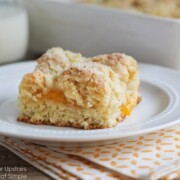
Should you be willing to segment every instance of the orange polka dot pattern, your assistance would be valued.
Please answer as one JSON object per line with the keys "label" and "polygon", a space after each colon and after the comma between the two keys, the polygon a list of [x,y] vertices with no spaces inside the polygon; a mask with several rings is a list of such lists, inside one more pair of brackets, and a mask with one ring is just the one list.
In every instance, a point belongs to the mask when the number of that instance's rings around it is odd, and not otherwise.
{"label": "orange polka dot pattern", "polygon": [[[22,140],[0,136],[2,141],[1,144],[10,150],[15,152],[18,155],[36,167],[40,169],[46,173],[51,170],[53,173],[47,174],[54,178],[54,174],[59,177],[54,179],[60,179],[77,180],[81,179],[86,180],[93,180],[97,179],[101,180],[105,179],[110,180],[119,180],[119,176],[111,172],[111,170],[107,169],[102,166],[100,166],[80,157],[72,155],[67,155],[62,153],[55,150],[52,150],[47,147],[32,144],[23,140]],[[44,165],[45,169],[45,170],[42,168]],[[36,166],[40,166],[42,167],[40,168]]]}
{"label": "orange polka dot pattern", "polygon": [[73,148],[51,147],[40,146],[32,144],[22,140],[0,136],[1,144],[9,149],[42,171],[46,173],[55,179],[63,179],[76,180],[81,179],[86,180],[121,180],[121,173],[132,177],[146,179],[174,179],[180,175],[180,125],[176,125],[175,127],[167,129],[163,129],[157,132],[155,132],[129,139],[109,145],[102,145],[94,147],[81,147]]}

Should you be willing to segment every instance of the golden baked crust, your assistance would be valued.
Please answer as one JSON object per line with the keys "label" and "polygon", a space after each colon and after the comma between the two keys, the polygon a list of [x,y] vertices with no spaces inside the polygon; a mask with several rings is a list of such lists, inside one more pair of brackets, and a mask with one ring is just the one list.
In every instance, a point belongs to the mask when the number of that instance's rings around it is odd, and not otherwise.
{"label": "golden baked crust", "polygon": [[60,48],[52,48],[45,53],[42,57],[38,59],[38,63],[34,71],[24,76],[19,87],[19,107],[20,113],[18,119],[19,121],[28,122],[34,124],[49,124],[57,126],[62,126],[75,127],[87,129],[106,128],[114,127],[128,115],[129,115],[140,99],[139,90],[139,74],[136,61],[132,57],[117,53],[109,55],[104,55],[88,58],[83,57],[79,54],[73,53],[69,51],[65,51]]}
{"label": "golden baked crust", "polygon": [[165,17],[180,18],[180,1],[178,0],[79,0],[80,3],[85,3],[101,5],[108,7],[118,8],[127,10],[131,11],[140,12],[153,15]]}
{"label": "golden baked crust", "polygon": [[[31,119],[29,118],[20,118],[19,116],[18,121],[20,122],[24,122],[36,125],[51,125],[61,127],[72,127],[80,129],[84,129],[84,128],[81,124],[73,122],[64,122],[60,120],[56,122],[45,121],[45,123],[43,120],[35,121],[31,121]],[[125,119],[125,118],[124,114],[123,116],[116,120],[117,121],[116,124],[115,124],[112,126],[108,126],[108,124],[101,125],[97,124],[89,124],[88,129],[102,129],[116,127],[116,125],[119,125],[117,124]]]}

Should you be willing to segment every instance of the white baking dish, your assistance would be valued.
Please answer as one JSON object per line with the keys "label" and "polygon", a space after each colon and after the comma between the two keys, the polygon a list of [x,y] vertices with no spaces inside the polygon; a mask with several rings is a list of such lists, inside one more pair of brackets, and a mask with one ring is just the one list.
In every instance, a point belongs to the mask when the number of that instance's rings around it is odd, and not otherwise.
{"label": "white baking dish", "polygon": [[64,3],[61,1],[49,1],[45,0],[31,1],[24,1],[29,11],[31,27],[31,44],[30,46],[33,51],[39,52],[43,52],[48,48],[55,46],[61,46],[66,49],[74,51],[80,52],[84,55],[89,56],[105,53],[109,53],[118,51],[132,55],[139,61],[157,64],[180,70],[180,19],[163,18],[150,16],[142,14],[125,12],[118,10],[85,5],[80,5],[72,3]]}

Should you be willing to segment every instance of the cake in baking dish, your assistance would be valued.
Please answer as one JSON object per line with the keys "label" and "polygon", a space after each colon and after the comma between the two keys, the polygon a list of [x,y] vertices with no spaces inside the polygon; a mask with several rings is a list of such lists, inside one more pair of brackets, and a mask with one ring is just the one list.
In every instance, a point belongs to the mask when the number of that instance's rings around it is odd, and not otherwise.
{"label": "cake in baking dish", "polygon": [[129,116],[133,109],[140,100],[139,87],[140,86],[139,73],[136,60],[131,57],[124,54],[116,53],[105,55],[101,55],[90,58],[84,58],[81,54],[75,53],[58,48],[53,48],[49,50],[37,60],[37,64],[34,71],[31,73],[27,74],[23,77],[19,87],[19,116],[17,120],[34,124],[43,124],[67,127],[73,127],[86,129],[109,128],[114,127],[127,116]]}
{"label": "cake in baking dish", "polygon": [[102,5],[106,7],[120,8],[121,9],[129,11],[140,12],[153,15],[164,17],[180,18],[180,0],[78,0],[79,3],[85,3],[98,5]]}

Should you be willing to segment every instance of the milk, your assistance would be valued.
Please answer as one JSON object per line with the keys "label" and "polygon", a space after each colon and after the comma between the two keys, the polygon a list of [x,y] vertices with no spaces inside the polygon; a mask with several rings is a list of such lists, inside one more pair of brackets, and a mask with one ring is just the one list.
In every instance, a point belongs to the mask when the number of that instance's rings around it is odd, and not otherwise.
{"label": "milk", "polygon": [[28,24],[27,15],[25,11],[21,8],[20,7],[4,5],[0,4],[0,63],[4,63],[14,61],[21,60],[25,54],[27,49],[28,39]]}

